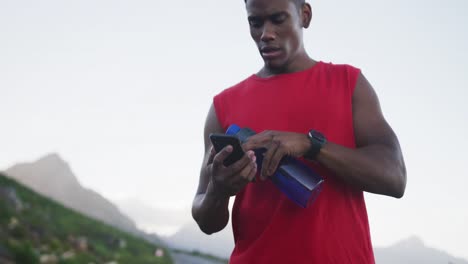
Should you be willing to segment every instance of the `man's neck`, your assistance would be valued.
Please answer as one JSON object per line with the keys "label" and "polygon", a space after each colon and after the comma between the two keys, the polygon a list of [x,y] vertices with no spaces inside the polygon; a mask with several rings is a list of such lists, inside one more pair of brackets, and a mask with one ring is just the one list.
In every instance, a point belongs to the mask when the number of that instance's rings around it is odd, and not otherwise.
{"label": "man's neck", "polygon": [[305,53],[300,56],[296,57],[292,62],[285,66],[280,68],[272,68],[266,65],[257,73],[257,76],[262,78],[266,78],[271,77],[277,75],[297,72],[305,70],[310,68],[316,64],[316,61],[311,58]]}

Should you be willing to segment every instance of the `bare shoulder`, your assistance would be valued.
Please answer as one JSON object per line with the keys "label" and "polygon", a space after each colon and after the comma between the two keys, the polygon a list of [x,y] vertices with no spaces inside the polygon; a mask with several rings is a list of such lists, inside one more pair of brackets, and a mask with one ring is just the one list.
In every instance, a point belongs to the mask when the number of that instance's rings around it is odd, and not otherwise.
{"label": "bare shoulder", "polygon": [[361,147],[373,144],[383,144],[392,147],[398,147],[398,142],[396,136],[392,129],[385,119],[381,109],[379,99],[373,87],[372,86],[362,73],[360,73],[357,79],[352,99],[353,111],[353,119],[355,134],[356,146]]}
{"label": "bare shoulder", "polygon": [[214,104],[211,104],[210,108],[207,115],[205,122],[204,133],[204,137],[205,149],[206,151],[210,149],[211,145],[211,143],[209,139],[209,134],[214,133],[223,133],[223,129],[219,121]]}

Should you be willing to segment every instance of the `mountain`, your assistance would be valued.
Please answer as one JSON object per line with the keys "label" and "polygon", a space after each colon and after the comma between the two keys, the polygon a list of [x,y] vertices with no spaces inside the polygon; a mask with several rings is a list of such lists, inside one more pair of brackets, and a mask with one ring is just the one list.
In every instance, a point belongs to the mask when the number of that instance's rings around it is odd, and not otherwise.
{"label": "mountain", "polygon": [[190,251],[199,251],[223,258],[229,258],[230,255],[234,247],[234,242],[232,232],[231,222],[229,222],[225,229],[217,233],[209,235],[203,233],[193,219],[178,231],[174,235],[164,238],[168,246],[182,249]]}
{"label": "mountain", "polygon": [[181,264],[194,263],[204,263],[208,264],[219,263],[226,263],[231,253],[233,246],[232,230],[229,223],[227,228],[221,232],[209,236],[201,232],[192,217],[190,208],[180,209],[168,209],[154,208],[145,204],[137,199],[128,199],[115,202],[121,211],[132,218],[137,223],[138,227],[147,230],[158,230],[159,235],[162,230],[172,234],[174,230],[180,229],[172,235],[160,237],[169,247],[173,249],[172,254],[175,261]]}
{"label": "mountain", "polygon": [[180,209],[167,209],[155,208],[142,202],[135,198],[116,201],[114,201],[119,210],[136,222],[138,228],[150,232],[155,232],[159,234],[172,234],[185,224],[192,220],[190,208]]}
{"label": "mountain", "polygon": [[468,261],[454,257],[443,251],[425,246],[422,240],[417,237],[412,237],[401,241],[389,247],[383,248],[375,248],[374,251],[376,263],[383,264],[392,264],[396,263],[401,264],[412,264],[416,263],[433,264],[468,264]]}
{"label": "mountain", "polygon": [[134,222],[121,212],[116,206],[99,194],[92,190],[87,189],[81,186],[68,164],[57,154],[50,154],[32,163],[21,163],[13,166],[5,171],[7,175],[29,187],[35,191],[81,213],[130,233],[143,237],[152,242],[163,243],[155,234],[147,234],[139,230],[136,226]]}
{"label": "mountain", "polygon": [[169,251],[162,246],[153,244],[69,209],[58,203],[35,192],[12,179],[0,174],[0,262],[5,264],[22,263],[34,264],[39,263],[61,263],[65,264],[82,263],[144,263],[167,264],[173,263],[171,259]]}

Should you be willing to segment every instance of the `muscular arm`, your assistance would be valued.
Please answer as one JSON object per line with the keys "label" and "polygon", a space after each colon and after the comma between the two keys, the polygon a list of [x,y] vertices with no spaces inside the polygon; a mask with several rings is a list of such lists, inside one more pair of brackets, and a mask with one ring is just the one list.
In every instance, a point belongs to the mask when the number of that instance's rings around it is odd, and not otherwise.
{"label": "muscular arm", "polygon": [[327,143],[321,150],[317,158],[318,162],[331,170],[339,177],[350,184],[365,191],[380,194],[401,198],[404,194],[406,183],[406,169],[398,140],[392,129],[385,120],[381,111],[377,96],[369,83],[362,74],[359,76],[353,96],[353,114],[356,149],[349,149],[333,143]]}
{"label": "muscular arm", "polygon": [[201,169],[198,188],[192,206],[192,215],[195,220],[203,232],[209,234],[217,232],[221,230],[227,225],[229,218],[229,209],[228,211],[229,198],[245,187],[255,176],[257,170],[256,159],[253,151],[247,151],[242,158],[226,168],[223,164],[224,159],[232,152],[232,146],[228,146],[216,154],[212,151],[212,145],[209,139],[209,133],[223,133],[223,129],[219,123],[213,104],[209,111],[205,125],[204,137],[205,147],[205,154]]}
{"label": "muscular arm", "polygon": [[213,186],[210,183],[211,176],[207,166],[213,162],[213,155],[211,152],[211,144],[209,138],[209,133],[223,133],[222,128],[217,118],[213,104],[210,108],[205,124],[204,135],[205,154],[201,169],[198,188],[192,206],[192,215],[202,231],[209,234],[222,230],[227,225],[229,218],[229,209],[228,211],[229,196],[214,192]]}

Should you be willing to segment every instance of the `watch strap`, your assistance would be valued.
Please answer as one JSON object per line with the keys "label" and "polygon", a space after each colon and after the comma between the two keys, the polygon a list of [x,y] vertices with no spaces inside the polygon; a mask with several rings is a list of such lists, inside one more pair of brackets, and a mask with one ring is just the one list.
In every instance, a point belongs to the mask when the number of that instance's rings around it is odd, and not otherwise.
{"label": "watch strap", "polygon": [[311,143],[309,150],[304,154],[304,158],[311,160],[315,160],[321,149],[326,142],[326,140],[324,136],[319,132],[315,130],[310,130],[308,134],[308,137]]}

